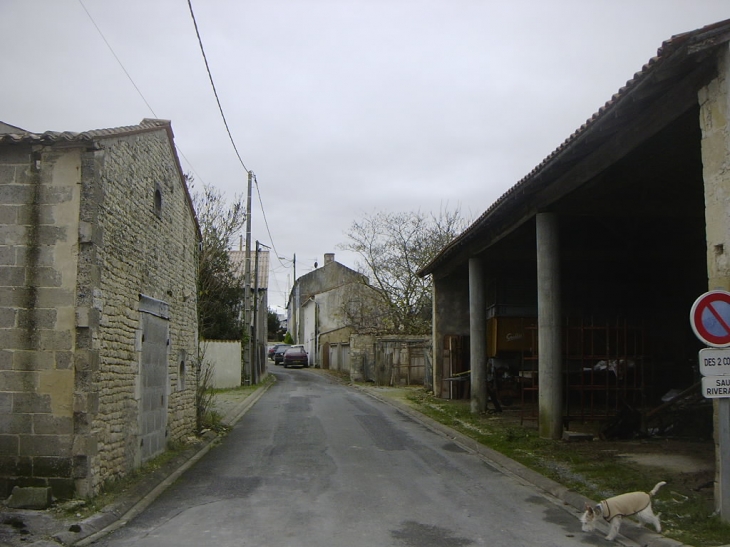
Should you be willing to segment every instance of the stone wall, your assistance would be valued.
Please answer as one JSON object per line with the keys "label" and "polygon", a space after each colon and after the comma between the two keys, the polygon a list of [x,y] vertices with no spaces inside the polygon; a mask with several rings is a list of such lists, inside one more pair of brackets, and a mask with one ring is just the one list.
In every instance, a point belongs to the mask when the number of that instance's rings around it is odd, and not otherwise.
{"label": "stone wall", "polygon": [[95,493],[106,480],[122,476],[139,464],[140,434],[136,429],[140,403],[139,366],[141,341],[139,298],[143,295],[165,302],[169,309],[168,375],[170,382],[167,419],[168,441],[177,441],[193,432],[195,424],[195,369],[192,362],[197,353],[195,225],[166,131],[162,130],[104,140],[103,149],[86,153],[82,173],[83,196],[80,215],[86,230],[80,246],[78,306],[88,317],[88,323],[79,325],[77,347],[77,453],[88,455],[86,478],[77,483],[78,492]]}
{"label": "stone wall", "polygon": [[375,368],[375,337],[371,335],[352,334],[350,338],[350,376],[352,381],[365,381],[373,377]]}
{"label": "stone wall", "polygon": [[74,387],[75,298],[80,166],[80,152],[74,149],[61,151],[26,144],[0,147],[0,490],[4,498],[13,486],[50,486],[58,497],[73,494]]}
{"label": "stone wall", "polygon": [[6,497],[14,485],[51,487],[56,498],[95,495],[105,481],[123,476],[140,463],[141,398],[140,363],[143,342],[140,300],[159,302],[165,311],[161,363],[167,383],[162,389],[166,428],[161,434],[163,441],[177,441],[194,432],[197,340],[196,281],[198,231],[167,127],[138,127],[106,132],[95,140],[82,135],[71,139],[29,138],[27,142],[7,142],[0,147],[0,496]]}
{"label": "stone wall", "polygon": [[[708,290],[720,289],[730,291],[730,211],[728,204],[730,196],[730,49],[726,43],[718,61],[718,76],[699,92],[700,114],[700,123],[702,130],[702,152],[703,174],[705,185],[705,209],[707,250]],[[716,471],[715,498],[716,507],[726,521],[730,510],[730,500],[722,498],[724,489],[726,497],[729,490],[721,488],[722,477],[730,474],[730,454],[723,454],[720,443],[720,432],[730,420],[727,415],[730,410],[727,400],[718,400],[713,400],[715,412]]]}

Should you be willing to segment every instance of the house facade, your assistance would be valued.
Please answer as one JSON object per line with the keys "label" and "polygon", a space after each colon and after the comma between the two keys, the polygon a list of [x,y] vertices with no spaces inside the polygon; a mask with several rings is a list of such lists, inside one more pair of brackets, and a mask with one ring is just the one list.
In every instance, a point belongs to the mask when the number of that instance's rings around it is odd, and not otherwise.
{"label": "house facade", "polygon": [[[710,289],[730,290],[730,167],[730,20],[675,36],[663,43],[656,56],[554,152],[485,211],[483,215],[418,273],[432,276],[434,284],[434,390],[443,396],[460,396],[457,380],[467,373],[471,381],[467,393],[474,411],[484,411],[491,398],[488,389],[498,377],[524,408],[532,403],[541,436],[559,439],[567,419],[604,419],[626,408],[638,410],[648,419],[648,410],[659,407],[665,394],[695,389],[699,395],[698,351],[703,347],[690,328],[689,312],[697,298]],[[727,400],[696,404],[699,419],[688,424],[693,433],[712,434],[713,406],[716,440],[721,431],[730,431],[730,410]],[[730,515],[730,459],[718,449],[716,498],[726,520]]]}
{"label": "house facade", "polygon": [[62,132],[31,133],[3,124],[0,130],[0,411],[0,496],[7,497],[15,486],[48,487],[56,499],[96,494],[105,482],[119,478],[165,450],[167,443],[194,433],[197,337],[196,280],[199,228],[177,156],[170,121],[145,119],[139,125],[78,133]]}
{"label": "house facade", "polygon": [[[296,279],[290,295],[288,306],[288,321],[295,343],[304,345],[310,360],[309,364],[329,368],[330,354],[330,344],[348,344],[352,333],[363,330],[371,321],[370,310],[374,309],[377,302],[376,290],[368,284],[367,277],[335,261],[335,253],[326,253],[323,266]],[[362,312],[368,312],[367,317],[359,317]],[[344,362],[347,356],[341,356],[339,361]]]}

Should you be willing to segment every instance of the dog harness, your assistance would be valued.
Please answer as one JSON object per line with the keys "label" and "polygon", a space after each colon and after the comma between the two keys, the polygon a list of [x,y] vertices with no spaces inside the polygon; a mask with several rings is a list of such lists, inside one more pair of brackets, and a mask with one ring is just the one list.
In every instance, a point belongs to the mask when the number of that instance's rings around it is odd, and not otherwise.
{"label": "dog harness", "polygon": [[602,514],[603,517],[608,521],[617,516],[627,516],[632,515],[641,511],[650,505],[651,499],[647,493],[643,492],[633,492],[619,495],[600,502]]}

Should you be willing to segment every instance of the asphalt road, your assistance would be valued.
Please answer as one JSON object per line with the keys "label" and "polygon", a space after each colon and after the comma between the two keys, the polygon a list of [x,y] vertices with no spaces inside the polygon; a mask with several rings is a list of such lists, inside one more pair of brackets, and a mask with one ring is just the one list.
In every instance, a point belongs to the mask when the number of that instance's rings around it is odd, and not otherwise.
{"label": "asphalt road", "polygon": [[95,543],[100,546],[181,547],[188,546],[245,547],[249,546],[446,547],[469,546],[511,547],[596,545],[600,536],[581,532],[577,518],[529,486],[503,474],[477,456],[397,410],[354,388],[344,386],[313,370],[272,367],[278,381],[238,423],[222,444],[212,450],[141,514],[123,528]]}

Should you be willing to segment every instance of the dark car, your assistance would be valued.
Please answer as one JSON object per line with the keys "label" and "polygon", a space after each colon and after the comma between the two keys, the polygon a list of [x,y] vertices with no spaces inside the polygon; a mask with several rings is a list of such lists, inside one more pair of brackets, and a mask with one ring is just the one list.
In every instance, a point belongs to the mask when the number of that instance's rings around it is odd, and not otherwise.
{"label": "dark car", "polygon": [[285,348],[291,346],[288,344],[272,344],[268,349],[268,354],[267,352],[268,357],[270,360],[274,360],[274,356],[276,352],[280,347],[284,347],[284,350]]}
{"label": "dark car", "polygon": [[307,368],[309,366],[307,353],[302,345],[294,345],[285,350],[283,357],[283,363],[285,368],[297,365]]}
{"label": "dark car", "polygon": [[292,346],[288,344],[280,344],[276,346],[273,358],[275,364],[282,364],[283,360],[284,352]]}

